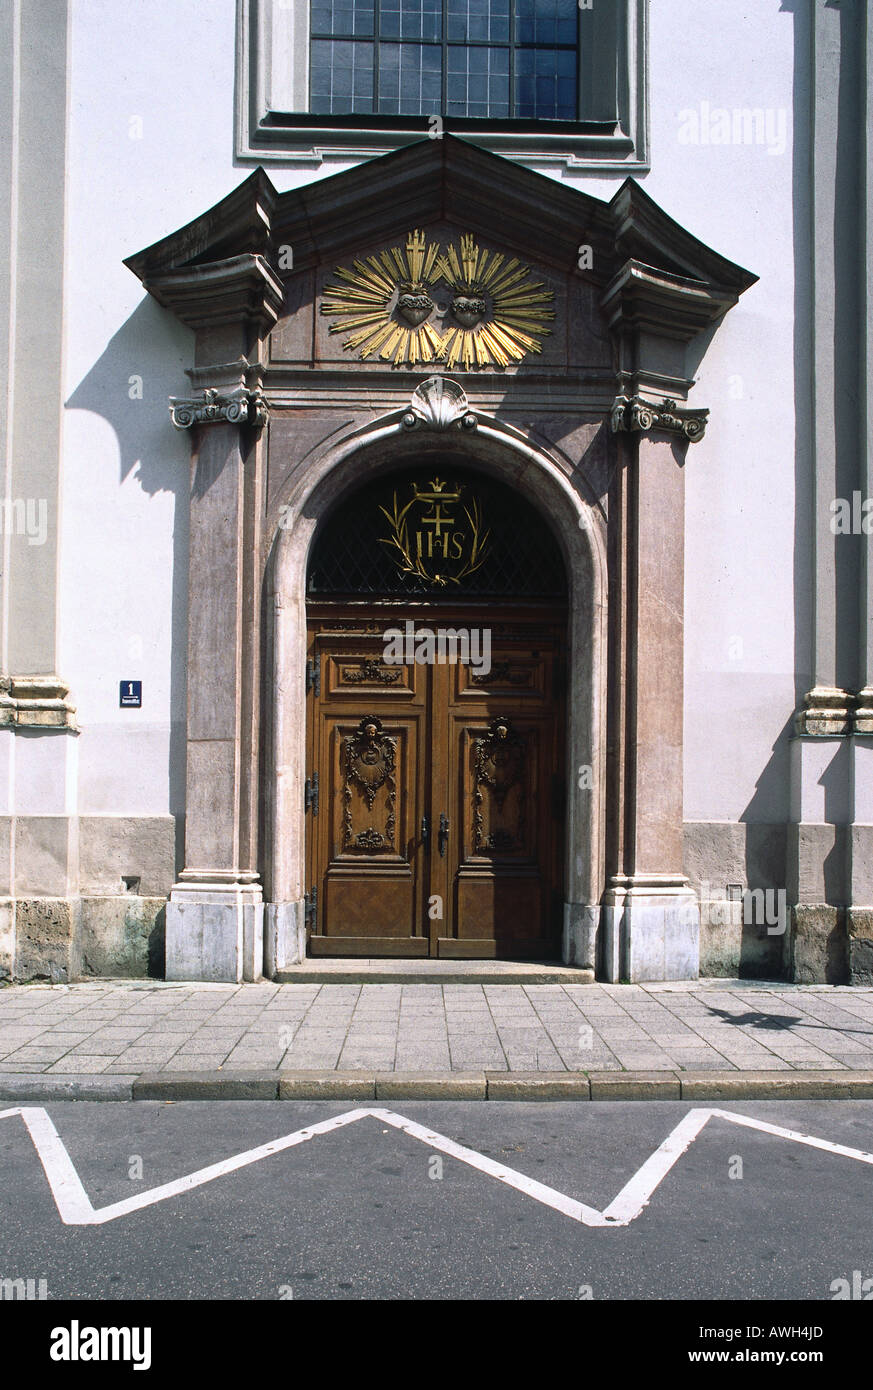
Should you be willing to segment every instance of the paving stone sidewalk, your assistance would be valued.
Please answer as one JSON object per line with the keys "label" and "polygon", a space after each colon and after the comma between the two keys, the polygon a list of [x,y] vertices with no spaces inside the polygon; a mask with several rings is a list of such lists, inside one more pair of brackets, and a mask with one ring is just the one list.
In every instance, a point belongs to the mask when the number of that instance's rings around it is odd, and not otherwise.
{"label": "paving stone sidewalk", "polygon": [[503,1072],[712,1072],[873,1071],[873,989],[720,980],[668,985],[548,984],[268,984],[220,985],[101,981],[63,986],[32,985],[0,988],[0,1075],[117,1076],[143,1073],[285,1071],[412,1073]]}

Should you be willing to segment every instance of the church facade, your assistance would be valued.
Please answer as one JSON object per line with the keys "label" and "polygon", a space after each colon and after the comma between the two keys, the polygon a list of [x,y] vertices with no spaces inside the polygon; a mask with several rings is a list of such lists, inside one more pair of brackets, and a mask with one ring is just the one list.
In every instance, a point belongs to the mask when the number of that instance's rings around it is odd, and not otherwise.
{"label": "church facade", "polygon": [[173,980],[289,979],[306,958],[564,961],[587,980],[692,980],[703,974],[867,984],[873,976],[873,755],[869,535],[869,27],[864,4],[761,5],[755,26],[733,6],[541,0],[225,0],[211,5],[154,3],[146,16],[57,1],[10,7],[4,50],[14,111],[1,178],[9,186],[3,603],[0,973],[13,980],[160,975]]}

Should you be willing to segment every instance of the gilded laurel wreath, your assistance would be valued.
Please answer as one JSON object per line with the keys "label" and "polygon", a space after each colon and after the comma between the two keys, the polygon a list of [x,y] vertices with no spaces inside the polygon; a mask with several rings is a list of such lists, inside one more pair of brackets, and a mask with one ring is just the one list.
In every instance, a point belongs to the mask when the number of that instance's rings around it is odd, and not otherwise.
{"label": "gilded laurel wreath", "polygon": [[391,531],[389,538],[379,538],[381,543],[397,551],[396,563],[400,572],[422,580],[427,583],[443,588],[448,582],[457,583],[479,569],[487,557],[487,546],[490,536],[490,528],[483,533],[481,511],[479,500],[474,497],[464,509],[470,540],[468,553],[455,572],[429,569],[422,554],[413,546],[409,533],[409,512],[420,499],[416,494],[401,508],[396,490],[393,494],[392,510],[379,506],[388,523]]}
{"label": "gilded laurel wreath", "polygon": [[[551,332],[546,322],[556,316],[547,306],[555,294],[533,279],[529,268],[516,258],[480,248],[470,233],[460,237],[459,247],[451,242],[442,253],[440,243],[427,241],[422,229],[410,233],[405,244],[354,261],[351,269],[339,267],[334,271],[341,284],[325,286],[320,312],[336,319],[329,331],[348,335],[343,347],[365,359],[376,357],[395,366],[443,363],[450,369],[505,367],[543,349],[539,340]],[[437,305],[439,285],[445,286],[446,305]]]}

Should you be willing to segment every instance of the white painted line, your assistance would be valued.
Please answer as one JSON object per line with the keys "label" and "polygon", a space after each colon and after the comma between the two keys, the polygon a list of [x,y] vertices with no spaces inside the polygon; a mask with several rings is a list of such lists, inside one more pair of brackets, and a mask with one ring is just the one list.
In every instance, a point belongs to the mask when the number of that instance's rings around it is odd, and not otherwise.
{"label": "white painted line", "polygon": [[749,1117],[717,1109],[711,1109],[708,1114],[738,1125],[754,1128],[766,1133],[811,1147],[836,1155],[850,1158],[868,1164],[873,1164],[873,1154],[862,1151],[781,1127]]}
{"label": "white painted line", "polygon": [[365,1110],[353,1110],[262,1145],[194,1172],[181,1178],[97,1210],[93,1209],[85,1196],[90,1214],[87,1220],[77,1220],[74,1216],[81,1208],[70,1205],[63,1206],[46,1157],[31,1129],[31,1133],[47,1174],[60,1213],[66,1224],[102,1224],[177,1196],[316,1137],[352,1123],[366,1116],[369,1112]]}
{"label": "white painted line", "polygon": [[600,1212],[485,1156],[389,1111],[371,1110],[372,1115],[419,1140],[429,1147],[440,1151],[576,1220],[592,1226],[600,1226],[608,1224]]}
{"label": "white painted line", "polygon": [[625,1228],[644,1210],[659,1185],[713,1117],[838,1156],[873,1165],[873,1154],[727,1111],[707,1107],[690,1110],[602,1212],[391,1111],[380,1108],[358,1108],[307,1127],[194,1172],[176,1180],[99,1209],[93,1208],[71,1159],[47,1112],[41,1107],[18,1107],[0,1112],[0,1120],[20,1115],[34,1144],[62,1221],[68,1225],[100,1225],[188,1192],[224,1176],[310,1140],[369,1117],[394,1128],[586,1226],[597,1228]]}
{"label": "white painted line", "polygon": [[43,1108],[21,1107],[19,1111],[35,1147],[63,1222],[70,1225],[92,1224],[95,1213],[68,1152],[47,1112]]}
{"label": "white painted line", "polygon": [[625,1225],[636,1218],[648,1203],[653,1193],[677,1161],[687,1150],[707,1123],[713,1112],[707,1109],[691,1110],[676,1126],[659,1147],[641,1167],[604,1211],[604,1224]]}

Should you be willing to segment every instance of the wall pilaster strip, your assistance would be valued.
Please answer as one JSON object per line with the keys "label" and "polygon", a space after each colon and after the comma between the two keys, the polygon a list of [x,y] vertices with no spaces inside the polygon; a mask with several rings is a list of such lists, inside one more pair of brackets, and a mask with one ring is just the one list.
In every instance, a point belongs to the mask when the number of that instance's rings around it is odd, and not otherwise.
{"label": "wall pilaster strip", "polygon": [[[861,443],[861,490],[865,498],[873,497],[873,168],[873,18],[867,6],[862,6],[860,42],[864,58],[862,69],[863,123],[859,177],[863,192],[861,262],[858,273],[858,287],[862,302],[862,337],[859,365],[861,377],[859,436]],[[859,679],[862,685],[855,720],[855,733],[873,735],[873,534],[861,538],[863,549],[862,562],[860,620],[860,639],[861,653]]]}
{"label": "wall pilaster strip", "polygon": [[47,0],[39,5],[24,3],[14,6],[19,28],[15,45],[18,118],[13,130],[12,249],[13,273],[8,397],[10,408],[4,518],[8,604],[4,664],[10,673],[50,675],[56,667],[58,551],[62,398],[62,331],[67,115],[68,0]]}

